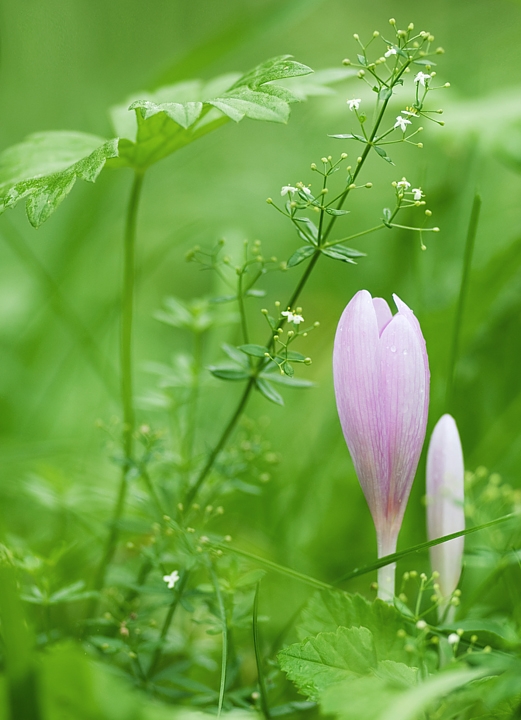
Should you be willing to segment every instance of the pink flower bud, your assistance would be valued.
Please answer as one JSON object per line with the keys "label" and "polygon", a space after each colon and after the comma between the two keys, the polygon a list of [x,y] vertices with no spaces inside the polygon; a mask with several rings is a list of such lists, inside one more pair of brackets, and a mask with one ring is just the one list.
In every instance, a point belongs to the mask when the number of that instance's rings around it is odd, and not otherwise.
{"label": "pink flower bud", "polygon": [[[375,524],[379,558],[395,552],[397,539],[425,436],[429,398],[429,368],[425,343],[419,324],[412,311],[394,294],[398,313],[393,316],[385,300],[371,297],[369,292],[362,290],[356,294],[346,307],[339,322],[334,345],[333,362],[335,393],[340,421],[359,481],[369,506]],[[394,594],[395,565],[380,568],[378,575],[379,596],[390,600]]]}
{"label": "pink flower bud", "polygon": [[[431,540],[463,530],[465,526],[464,507],[464,465],[462,449],[457,427],[452,415],[444,414],[434,428],[428,449],[426,479],[427,501],[427,517],[428,539]],[[430,548],[432,570],[439,573],[440,592],[447,601],[457,587],[461,572],[464,538],[460,537]],[[439,607],[440,617],[444,614],[447,602]]]}

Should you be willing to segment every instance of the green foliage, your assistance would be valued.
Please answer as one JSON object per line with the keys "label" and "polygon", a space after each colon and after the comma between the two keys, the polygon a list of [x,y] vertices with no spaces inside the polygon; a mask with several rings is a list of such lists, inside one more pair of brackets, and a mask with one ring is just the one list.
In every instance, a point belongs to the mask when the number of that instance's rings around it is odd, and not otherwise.
{"label": "green foliage", "polygon": [[[302,76],[311,73],[311,69],[285,55],[266,61],[244,75],[230,74],[218,77],[208,82],[191,81],[161,88],[148,96],[146,100],[129,99],[127,103],[113,109],[112,116],[116,132],[120,136],[118,165],[128,165],[142,170],[230,120],[239,122],[246,117],[257,120],[286,123],[289,117],[289,104],[300,100],[289,89],[273,83],[282,79]],[[128,118],[128,109],[135,111],[136,124]]]}
{"label": "green foliage", "polygon": [[105,165],[108,159],[116,157],[118,153],[118,140],[105,141],[101,138],[83,133],[62,131],[38,133],[29,136],[25,141],[6,150],[0,156],[0,213],[26,199],[27,218],[35,228],[39,227],[56,209],[72,189],[77,179],[94,182]]}

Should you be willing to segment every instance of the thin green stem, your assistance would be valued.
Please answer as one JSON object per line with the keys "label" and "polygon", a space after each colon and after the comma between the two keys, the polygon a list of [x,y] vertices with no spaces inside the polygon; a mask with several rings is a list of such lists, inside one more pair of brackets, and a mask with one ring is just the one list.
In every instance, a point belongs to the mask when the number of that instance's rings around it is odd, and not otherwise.
{"label": "thin green stem", "polygon": [[228,631],[226,610],[217,576],[212,566],[210,572],[216,595],[221,617],[222,629],[222,652],[221,673],[219,695],[217,717],[220,717],[223,705],[226,685],[228,650]]}
{"label": "thin green stem", "polygon": [[170,605],[162,627],[159,639],[160,643],[157,647],[154,653],[148,670],[146,674],[147,681],[153,674],[158,665],[162,655],[163,644],[166,638],[172,622],[173,618],[182,596],[189,577],[189,570],[184,570],[181,575],[174,592],[174,596]]}
{"label": "thin green stem", "polygon": [[243,286],[243,270],[240,271],[238,278],[238,290],[237,295],[239,307],[241,322],[242,331],[243,335],[244,343],[249,344],[249,337],[248,333],[246,313],[245,308]]}
{"label": "thin green stem", "polygon": [[469,282],[471,266],[482,200],[480,194],[475,194],[472,207],[466,240],[460,289],[456,311],[447,378],[447,383],[445,403],[447,409],[450,409],[452,399],[456,362],[457,362],[464,311]]}
{"label": "thin green stem", "polygon": [[323,247],[331,247],[344,242],[348,242],[359,237],[375,232],[386,227],[385,223],[380,223],[380,224],[371,228],[359,232],[348,237],[326,243]]}
{"label": "thin green stem", "polygon": [[133,438],[135,423],[133,401],[132,360],[132,341],[135,267],[135,247],[137,214],[144,176],[142,172],[135,171],[127,212],[124,240],[124,258],[122,300],[120,360],[121,372],[121,389],[123,412],[123,432],[122,436],[123,458],[120,485],[105,548],[95,581],[95,588],[100,591],[104,586],[107,569],[114,555],[119,537],[119,525],[126,499],[129,472],[133,465]]}
{"label": "thin green stem", "polygon": [[260,582],[258,582],[256,586],[254,599],[252,623],[253,627],[253,639],[255,656],[258,676],[261,709],[264,716],[265,720],[270,720],[270,715],[267,691],[265,682],[260,645],[258,627],[258,608],[259,600]]}

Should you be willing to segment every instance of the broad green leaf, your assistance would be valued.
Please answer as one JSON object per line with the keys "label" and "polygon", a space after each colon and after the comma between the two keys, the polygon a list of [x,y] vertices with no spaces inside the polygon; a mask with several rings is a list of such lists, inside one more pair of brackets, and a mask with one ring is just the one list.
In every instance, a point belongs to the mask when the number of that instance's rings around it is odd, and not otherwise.
{"label": "broad green leaf", "polygon": [[335,683],[351,679],[355,676],[368,674],[377,667],[377,657],[372,634],[366,627],[356,627],[350,628],[340,627],[334,632],[319,633],[316,637],[291,645],[280,652],[278,658],[281,668],[303,693],[311,699],[315,699],[326,689]]}
{"label": "broad green leaf", "polygon": [[343,246],[339,245],[335,245],[321,250],[322,253],[330,258],[352,264],[357,264],[352,258],[352,256],[348,248],[344,248]]}
{"label": "broad green leaf", "polygon": [[15,207],[21,200],[26,199],[26,209],[29,220],[34,227],[39,227],[55,210],[72,189],[77,179],[94,182],[108,160],[118,156],[118,139],[108,140],[84,133],[63,131],[39,133],[28,136],[23,142],[7,149],[0,156],[0,213],[6,209]]}
{"label": "broad green leaf", "polygon": [[239,350],[247,355],[261,358],[265,357],[267,351],[267,347],[254,344],[247,344],[239,346]]}
{"label": "broad green leaf", "polygon": [[271,84],[279,80],[310,74],[312,69],[293,60],[288,56],[280,56],[267,61],[244,75],[230,74],[219,77],[206,83],[196,80],[180,83],[162,88],[153,93],[143,93],[141,98],[133,97],[126,103],[113,109],[112,118],[119,135],[123,138],[119,144],[120,157],[115,164],[145,168],[230,120],[238,122],[247,117],[252,119],[286,123],[290,112],[289,104],[301,100],[289,88]]}
{"label": "broad green leaf", "polygon": [[276,404],[284,406],[284,401],[282,397],[278,392],[265,377],[257,377],[255,383],[257,388],[267,399]]}
{"label": "broad green leaf", "polygon": [[377,720],[390,704],[405,690],[416,685],[418,681],[418,670],[393,661],[383,661],[378,664],[374,675],[355,678],[329,687],[322,695],[320,699],[320,707],[325,714],[333,714],[343,720]]}
{"label": "broad green leaf", "polygon": [[403,619],[395,608],[382,600],[377,599],[373,602],[369,602],[359,594],[354,595],[321,591],[313,595],[303,611],[297,629],[298,635],[300,639],[326,631],[332,631],[339,627],[366,627],[373,633],[376,650],[379,658],[391,660],[408,664],[410,658],[404,649],[405,641],[397,635],[399,630],[410,628]]}
{"label": "broad green leaf", "polygon": [[287,262],[287,267],[293,267],[299,264],[308,258],[315,253],[315,247],[308,245],[300,248],[291,256]]}

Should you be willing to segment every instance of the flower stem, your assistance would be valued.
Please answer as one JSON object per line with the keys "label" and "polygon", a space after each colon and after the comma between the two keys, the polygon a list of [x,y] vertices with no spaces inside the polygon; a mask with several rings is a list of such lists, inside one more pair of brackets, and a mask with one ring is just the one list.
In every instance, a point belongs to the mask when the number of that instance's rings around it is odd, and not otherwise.
{"label": "flower stem", "polygon": [[176,588],[173,599],[170,605],[161,630],[160,637],[160,644],[156,649],[153,656],[148,670],[146,674],[148,680],[153,674],[161,658],[162,652],[162,644],[166,638],[176,610],[183,594],[189,575],[189,571],[185,569],[182,573]]}
{"label": "flower stem", "polygon": [[133,182],[128,205],[124,238],[124,258],[121,319],[120,369],[121,377],[121,392],[123,412],[123,431],[122,436],[123,458],[120,485],[103,556],[96,576],[95,585],[96,590],[101,590],[104,586],[107,569],[114,555],[119,537],[119,524],[125,504],[129,472],[133,464],[133,438],[135,423],[133,400],[132,361],[132,343],[135,265],[135,246],[137,214],[144,176],[143,172],[136,171]]}
{"label": "flower stem", "polygon": [[[392,603],[395,595],[395,585],[396,561],[378,569],[377,579],[378,583],[378,598]],[[396,553],[397,535],[393,537],[383,537],[379,534],[377,538],[378,559]]]}

